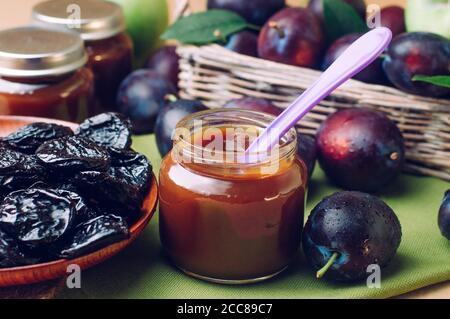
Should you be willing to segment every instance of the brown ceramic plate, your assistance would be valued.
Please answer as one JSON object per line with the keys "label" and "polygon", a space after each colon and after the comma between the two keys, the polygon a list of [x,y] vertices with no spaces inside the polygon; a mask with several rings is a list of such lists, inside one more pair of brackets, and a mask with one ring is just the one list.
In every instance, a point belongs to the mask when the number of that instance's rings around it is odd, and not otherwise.
{"label": "brown ceramic plate", "polygon": [[[82,269],[86,269],[102,262],[113,256],[134,242],[148,224],[154,213],[157,205],[157,200],[158,188],[156,178],[153,178],[151,187],[142,207],[143,217],[133,225],[130,230],[130,238],[106,247],[90,254],[71,260],[62,259],[50,262],[26,266],[0,269],[0,287],[31,284],[59,278],[66,276],[67,272],[68,266],[73,264],[77,265]],[[68,126],[75,130],[77,124],[73,123],[49,119],[29,117],[11,116],[0,116],[0,136],[4,136],[16,130],[25,125],[35,122],[50,122]]]}

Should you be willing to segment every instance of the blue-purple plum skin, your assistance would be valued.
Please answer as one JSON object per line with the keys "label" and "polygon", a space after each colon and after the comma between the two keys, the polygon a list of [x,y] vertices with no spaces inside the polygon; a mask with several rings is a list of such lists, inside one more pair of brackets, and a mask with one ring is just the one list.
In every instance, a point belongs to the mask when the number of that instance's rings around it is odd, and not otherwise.
{"label": "blue-purple plum skin", "polygon": [[248,23],[260,26],[264,24],[270,17],[285,6],[285,0],[208,0],[207,5],[208,9],[222,9],[232,11],[236,13],[245,18]]}
{"label": "blue-purple plum skin", "polygon": [[156,118],[161,109],[167,104],[167,96],[178,94],[172,83],[166,78],[155,71],[143,69],[132,72],[123,82],[119,89],[117,100],[118,108],[120,112],[130,118],[133,126],[133,132],[136,134],[152,133],[153,131]]}
{"label": "blue-purple plum skin", "polygon": [[179,60],[180,58],[176,51],[176,46],[164,46],[153,53],[146,63],[146,68],[153,70],[164,76],[169,80],[170,80],[174,87],[178,89],[178,78],[180,71]]}
{"label": "blue-purple plum skin", "polygon": [[262,28],[258,40],[258,56],[263,59],[267,60],[296,66],[313,68],[318,67],[322,58],[325,41],[325,36],[322,25],[317,17],[312,12],[305,8],[285,8],[274,15]]}
{"label": "blue-purple plum skin", "polygon": [[258,56],[257,50],[258,42],[258,35],[254,32],[245,30],[234,34],[229,37],[227,42],[224,47],[234,52],[254,57]]}
{"label": "blue-purple plum skin", "polygon": [[450,189],[448,189],[445,194],[444,198],[440,207],[438,218],[438,224],[442,235],[448,239],[449,241],[450,239]]}
{"label": "blue-purple plum skin", "polygon": [[382,268],[388,265],[396,253],[401,241],[402,234],[400,222],[392,209],[379,198],[369,194],[351,191],[341,191],[333,194],[323,199],[312,211],[305,226],[302,237],[303,250],[308,262],[315,271],[323,267],[335,252],[339,256],[325,274],[324,279],[347,282],[360,280],[368,276],[367,267],[372,264],[377,264]]}
{"label": "blue-purple plum skin", "polygon": [[305,164],[307,168],[308,173],[308,177],[311,178],[312,174],[313,174],[316,162],[317,156],[316,143],[315,138],[309,135],[299,133],[297,136],[297,152],[299,156]]}
{"label": "blue-purple plum skin", "polygon": [[[326,52],[325,57],[322,64],[322,70],[326,70],[351,44],[359,38],[363,34],[355,33],[349,34],[342,37],[333,42]],[[362,81],[367,83],[382,84],[386,82],[386,78],[383,71],[382,66],[382,59],[378,58],[368,66],[353,77],[354,79]]]}
{"label": "blue-purple plum skin", "polygon": [[163,158],[172,148],[173,141],[172,139],[172,135],[176,127],[180,120],[189,115],[198,112],[208,109],[200,102],[191,100],[179,100],[169,104],[161,110],[157,118],[155,126],[155,133],[158,150]]}
{"label": "blue-purple plum skin", "polygon": [[450,76],[450,40],[436,34],[421,32],[414,32],[400,34],[394,38],[385,53],[385,57],[383,63],[383,68],[390,82],[396,87],[401,90],[412,94],[436,97],[444,96],[450,94],[449,88],[412,80],[415,75],[436,76]]}
{"label": "blue-purple plum skin", "polygon": [[399,175],[403,167],[405,156],[404,140],[400,131],[394,122],[381,112],[365,108],[346,108],[338,111],[330,115],[320,126],[316,136],[317,151],[319,163],[329,179],[336,185],[348,190],[354,190],[368,192],[379,192]]}

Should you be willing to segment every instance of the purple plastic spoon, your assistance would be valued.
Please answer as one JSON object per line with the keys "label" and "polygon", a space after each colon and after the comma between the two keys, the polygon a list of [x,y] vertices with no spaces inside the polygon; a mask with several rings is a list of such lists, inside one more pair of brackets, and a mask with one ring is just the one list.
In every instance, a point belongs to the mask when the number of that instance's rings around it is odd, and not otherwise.
{"label": "purple plastic spoon", "polygon": [[316,105],[330,94],[332,91],[366,67],[376,59],[381,54],[391,41],[392,35],[390,29],[384,27],[380,27],[372,30],[363,35],[347,48],[331,66],[325,71],[321,75],[318,80],[301,95],[272,122],[249,147],[246,152],[247,155],[263,152],[272,149],[286,133],[292,127],[308,112]]}

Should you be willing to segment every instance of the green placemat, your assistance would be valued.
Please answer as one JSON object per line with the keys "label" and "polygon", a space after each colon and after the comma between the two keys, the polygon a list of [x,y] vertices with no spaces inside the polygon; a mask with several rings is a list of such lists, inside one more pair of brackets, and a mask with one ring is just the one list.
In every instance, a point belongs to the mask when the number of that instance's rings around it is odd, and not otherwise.
{"label": "green placemat", "polygon": [[[381,298],[394,296],[429,285],[450,279],[450,243],[441,236],[437,224],[437,213],[445,190],[450,187],[449,183],[433,178],[403,175],[387,188],[381,196],[397,214],[402,224],[403,236],[401,245],[396,256],[390,266],[382,270],[381,289],[368,289],[364,282],[357,284],[338,284],[316,279],[304,261],[301,252],[287,271],[273,279],[259,284],[240,286],[227,286],[207,283],[186,276],[173,267],[162,252],[158,234],[158,215],[154,217],[144,234],[132,246],[108,261],[82,273],[82,289],[64,290],[60,297],[69,298],[77,297],[90,298]],[[328,184],[321,170],[317,167],[310,186],[307,214],[325,196],[337,190]],[[155,145],[154,136],[141,136],[134,139],[134,148],[148,156],[154,165],[154,171],[158,172],[161,159]]]}

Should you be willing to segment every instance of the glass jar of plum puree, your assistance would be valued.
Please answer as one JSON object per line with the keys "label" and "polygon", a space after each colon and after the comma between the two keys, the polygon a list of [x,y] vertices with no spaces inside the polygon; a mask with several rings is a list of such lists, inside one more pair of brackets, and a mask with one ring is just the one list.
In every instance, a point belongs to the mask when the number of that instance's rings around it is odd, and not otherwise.
{"label": "glass jar of plum puree", "polygon": [[250,154],[253,160],[243,160],[243,152],[249,144],[275,117],[264,113],[237,109],[221,109],[196,113],[182,120],[175,131],[173,149],[163,160],[160,172],[160,233],[162,244],[168,255],[179,268],[189,275],[213,282],[232,284],[257,282],[273,277],[285,269],[296,254],[299,247],[303,223],[307,176],[306,167],[296,154],[296,132],[293,128],[282,138],[278,146],[268,154]]}
{"label": "glass jar of plum puree", "polygon": [[97,109],[92,113],[100,113],[106,111],[116,111],[116,102],[117,92],[120,84],[132,70],[133,47],[131,38],[125,32],[126,24],[122,9],[119,5],[108,1],[98,0],[51,0],[37,4],[33,9],[32,17],[35,24],[43,26],[74,31],[78,33],[84,41],[89,58],[88,66],[93,70],[95,81],[95,92],[98,102]]}
{"label": "glass jar of plum puree", "polygon": [[0,31],[0,115],[17,115],[46,117],[78,122],[87,117],[94,102],[94,82],[91,70],[83,66],[88,62],[82,39],[76,34],[50,30],[34,27],[22,27]]}

